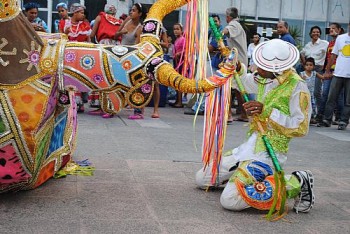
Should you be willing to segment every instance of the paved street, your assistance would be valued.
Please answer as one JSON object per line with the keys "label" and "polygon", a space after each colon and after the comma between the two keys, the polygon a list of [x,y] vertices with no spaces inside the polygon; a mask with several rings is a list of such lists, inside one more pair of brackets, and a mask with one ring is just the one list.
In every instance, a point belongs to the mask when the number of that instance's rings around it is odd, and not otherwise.
{"label": "paved street", "polygon": [[[197,189],[194,182],[194,174],[201,166],[200,146],[201,142],[203,117],[199,116],[194,130],[193,116],[183,115],[183,110],[168,107],[160,109],[161,119],[150,119],[152,108],[146,108],[146,118],[142,120],[128,120],[129,110],[122,111],[118,117],[107,119],[79,113],[79,130],[77,147],[74,158],[79,160],[88,158],[96,168],[95,175],[91,177],[71,176],[61,179],[52,179],[37,189],[13,194],[0,194],[0,233],[178,233],[299,233],[350,233],[350,130],[338,131],[335,126],[328,128],[311,127],[309,136],[292,140],[287,166],[284,170],[289,173],[297,169],[309,169],[313,171],[315,178],[316,205],[309,214],[295,214],[291,209],[285,220],[270,223],[262,218],[265,213],[251,209],[238,213],[224,210],[218,202],[222,189],[207,192]],[[229,125],[225,149],[233,148],[243,142],[248,125],[240,122]],[[290,201],[289,208],[294,202]]]}

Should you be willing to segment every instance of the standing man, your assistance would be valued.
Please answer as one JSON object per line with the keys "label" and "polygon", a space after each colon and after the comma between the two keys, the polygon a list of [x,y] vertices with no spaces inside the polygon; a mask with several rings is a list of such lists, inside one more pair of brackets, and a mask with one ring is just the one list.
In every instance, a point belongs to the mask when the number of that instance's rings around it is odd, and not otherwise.
{"label": "standing man", "polygon": [[[239,22],[238,13],[238,9],[234,7],[226,9],[226,22],[229,24],[223,29],[223,34],[227,36],[227,43],[230,50],[234,47],[238,49],[238,60],[242,63],[247,67],[248,67],[247,49],[247,45],[246,34],[243,28]],[[243,98],[237,89],[233,89],[238,102],[238,108],[240,111],[240,117],[235,120],[238,121],[248,122],[248,118],[242,106],[243,102]],[[228,123],[232,123],[233,121],[231,110],[229,110],[228,117]],[[231,101],[232,103],[232,98]],[[230,105],[231,107],[231,102]]]}
{"label": "standing man", "polygon": [[253,42],[249,44],[247,52],[247,54],[249,61],[249,66],[248,71],[254,72],[256,68],[256,66],[254,66],[254,62],[252,57],[253,51],[258,44],[259,44],[261,36],[259,33],[254,33],[253,36]]}
{"label": "standing man", "polygon": [[277,34],[280,35],[280,39],[284,41],[288,42],[296,46],[296,43],[294,39],[289,32],[289,27],[287,22],[285,21],[279,21],[277,25]]}
{"label": "standing man", "polygon": [[345,101],[343,110],[341,114],[340,119],[338,126],[338,130],[345,130],[349,122],[350,112],[350,52],[350,22],[349,20],[348,29],[348,33],[346,34],[339,35],[336,40],[334,45],[330,62],[327,65],[325,73],[325,77],[328,78],[332,77],[331,71],[331,67],[336,59],[336,64],[330,88],[328,99],[326,105],[323,123],[325,127],[330,127],[333,115],[334,110],[340,93],[344,86],[344,97]]}
{"label": "standing man", "polygon": [[231,50],[233,47],[237,48],[238,52],[238,58],[243,64],[247,66],[248,65],[247,52],[247,45],[246,34],[243,28],[239,22],[238,13],[238,9],[234,7],[233,7],[226,9],[226,22],[229,24],[223,29],[223,34],[227,36],[227,40],[228,46]]}

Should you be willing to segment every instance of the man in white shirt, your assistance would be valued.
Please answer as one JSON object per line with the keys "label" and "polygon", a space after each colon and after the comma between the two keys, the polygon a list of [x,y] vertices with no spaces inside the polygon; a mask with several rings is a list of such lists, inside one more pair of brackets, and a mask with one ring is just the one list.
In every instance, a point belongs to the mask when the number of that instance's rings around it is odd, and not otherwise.
{"label": "man in white shirt", "polygon": [[350,111],[350,22],[349,20],[348,29],[348,33],[340,35],[337,38],[335,44],[333,48],[331,60],[327,65],[325,75],[326,78],[332,77],[330,72],[331,66],[336,58],[336,64],[335,69],[333,74],[334,76],[331,83],[330,90],[327,102],[324,116],[323,125],[330,128],[334,111],[338,97],[343,87],[344,87],[344,98],[345,102],[338,126],[338,130],[345,130],[349,123]]}
{"label": "man in white shirt", "polygon": [[248,70],[252,72],[254,72],[256,68],[256,66],[254,66],[254,62],[252,58],[253,51],[255,47],[259,44],[261,36],[259,33],[254,33],[253,36],[253,42],[249,44],[247,52],[247,56],[249,60],[249,66]]}

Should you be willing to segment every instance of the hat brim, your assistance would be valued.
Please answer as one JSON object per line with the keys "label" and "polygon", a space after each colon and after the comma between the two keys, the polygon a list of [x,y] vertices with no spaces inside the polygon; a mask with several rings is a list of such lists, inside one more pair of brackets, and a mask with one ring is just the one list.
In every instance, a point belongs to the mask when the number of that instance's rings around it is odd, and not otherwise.
{"label": "hat brim", "polygon": [[300,55],[298,50],[295,46],[288,42],[283,41],[280,39],[273,39],[268,41],[260,43],[253,52],[252,56],[253,60],[257,67],[270,72],[278,73],[282,72],[291,68],[299,61]]}

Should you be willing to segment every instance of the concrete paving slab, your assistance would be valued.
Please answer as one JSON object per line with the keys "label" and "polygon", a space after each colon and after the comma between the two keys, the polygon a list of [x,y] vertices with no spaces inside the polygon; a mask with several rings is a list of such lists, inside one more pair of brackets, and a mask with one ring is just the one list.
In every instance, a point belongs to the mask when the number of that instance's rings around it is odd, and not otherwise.
{"label": "concrete paving slab", "polygon": [[[346,139],[350,136],[350,128],[339,132],[335,126],[328,128],[311,127],[308,137],[292,139],[285,169],[287,174],[299,169],[311,169],[315,177],[316,204],[309,214],[295,214],[291,209],[294,201],[289,201],[289,214],[281,221],[270,223],[262,218],[267,212],[250,209],[240,212],[233,212],[225,210],[220,206],[219,199],[223,188],[206,191],[197,189],[194,183],[195,172],[202,167],[200,149],[203,117],[199,116],[196,124],[193,129],[193,116],[184,115],[182,109],[160,108],[161,118],[156,120],[151,119],[152,108],[146,108],[145,120],[136,121],[126,119],[132,111],[123,111],[116,117],[109,119],[79,113],[79,132],[74,159],[79,160],[88,158],[96,168],[95,176],[91,177],[70,176],[60,179],[52,179],[36,190],[24,191],[14,194],[0,194],[0,233],[163,233],[321,233],[349,233],[350,213],[350,179],[349,170],[350,166],[349,143]],[[228,126],[225,149],[230,149],[237,146],[244,141],[248,128],[246,124],[238,122]],[[198,149],[194,149],[194,138]]]}

